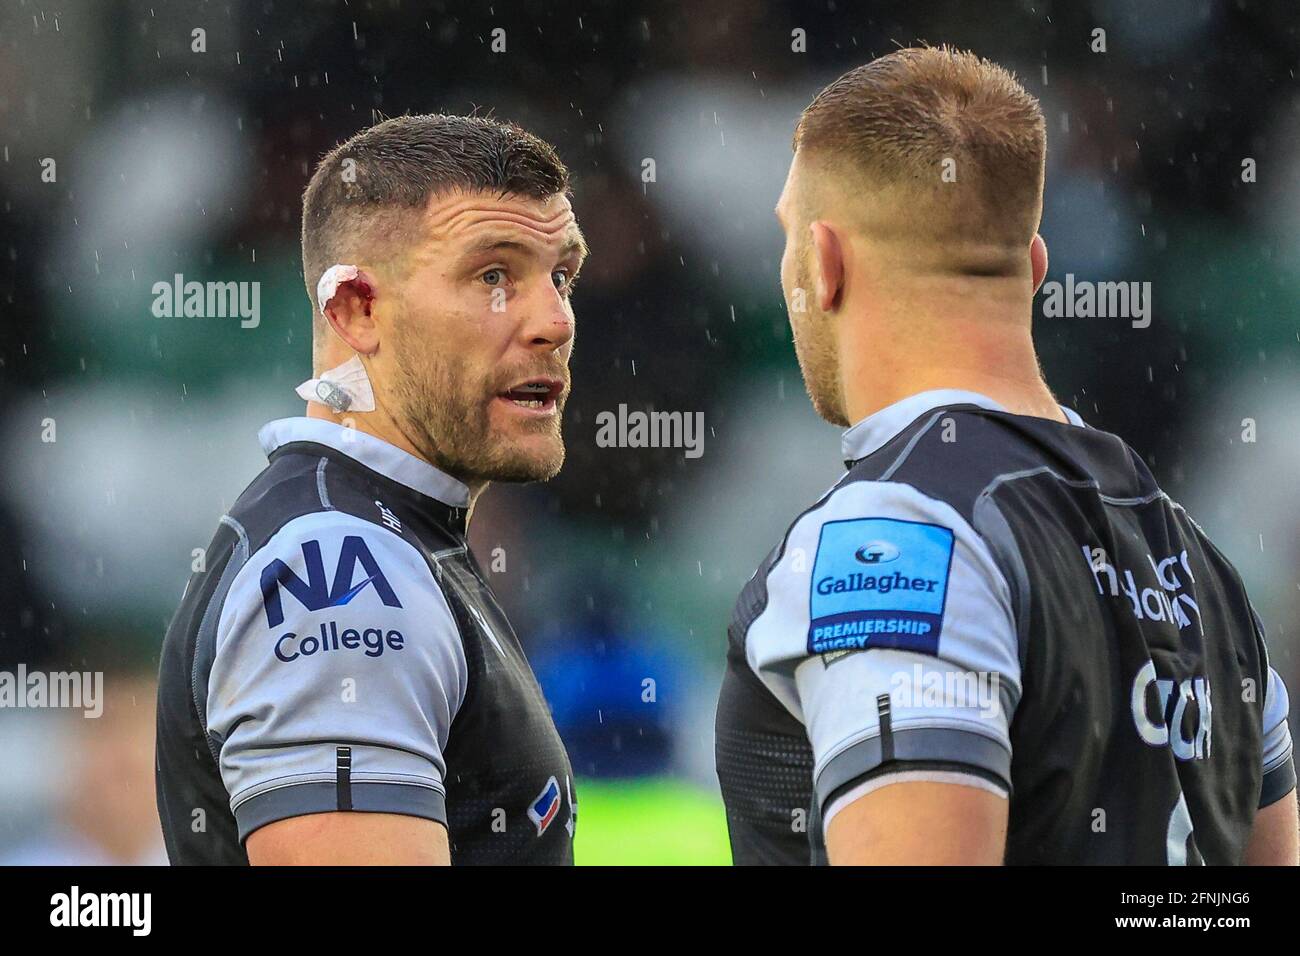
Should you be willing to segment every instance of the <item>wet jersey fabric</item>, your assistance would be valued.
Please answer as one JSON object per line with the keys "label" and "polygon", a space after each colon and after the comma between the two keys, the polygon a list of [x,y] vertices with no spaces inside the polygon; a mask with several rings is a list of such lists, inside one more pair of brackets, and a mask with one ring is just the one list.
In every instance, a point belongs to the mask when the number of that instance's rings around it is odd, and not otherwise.
{"label": "wet jersey fabric", "polygon": [[1263,630],[1236,571],[1180,506],[1163,493],[1138,455],[1116,436],[1087,426],[1067,408],[1068,423],[1010,414],[982,394],[943,389],[912,396],[864,420],[844,434],[845,476],[795,522],[742,590],[729,628],[727,665],[716,717],[716,755],[735,863],[825,863],[824,825],[842,806],[884,784],[912,778],[955,782],[1003,793],[1010,800],[1007,864],[1233,864],[1241,861],[1256,811],[1295,788],[1286,688],[1268,663]]}
{"label": "wet jersey fabric", "polygon": [[333,811],[397,813],[434,820],[447,826],[452,863],[571,863],[576,806],[569,761],[533,672],[464,537],[468,489],[432,466],[372,436],[322,420],[295,418],[269,423],[259,435],[270,462],[222,519],[166,633],[161,656],[157,737],[157,798],[168,854],[173,864],[247,864],[244,840],[257,828],[287,817]]}

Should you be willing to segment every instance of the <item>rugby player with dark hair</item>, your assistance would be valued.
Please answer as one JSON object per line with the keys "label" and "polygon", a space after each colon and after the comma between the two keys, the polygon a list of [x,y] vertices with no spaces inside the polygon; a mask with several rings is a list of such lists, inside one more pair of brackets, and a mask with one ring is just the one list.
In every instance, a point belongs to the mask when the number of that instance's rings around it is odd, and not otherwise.
{"label": "rugby player with dark hair", "polygon": [[728,663],[717,714],[717,763],[736,863],[933,864],[1297,864],[1297,808],[1286,689],[1268,662],[1264,631],[1237,572],[1126,443],[1059,405],[1043,380],[1031,336],[1032,300],[1047,271],[1047,251],[1038,231],[1043,195],[1046,126],[1038,104],[1006,70],[968,53],[926,48],[900,50],[847,73],[818,94],[797,124],[793,162],[776,210],[787,239],[780,273],[805,386],[819,415],[843,428],[844,477],[794,522],[742,591],[730,626]]}
{"label": "rugby player with dark hair", "polygon": [[575,322],[569,295],[587,250],[570,205],[568,172],[549,144],[513,125],[481,117],[431,115],[394,118],[362,131],[323,157],[305,192],[302,227],[303,270],[313,310],[313,378],[298,389],[308,400],[305,416],[273,421],[259,435],[270,462],[224,516],[168,630],[162,654],[158,712],[157,797],[169,856],[175,864],[394,864],[571,863],[576,810],[569,760],[523,651],[466,543],[466,526],[478,496],[491,481],[524,482],[553,478],[565,458],[561,432]]}

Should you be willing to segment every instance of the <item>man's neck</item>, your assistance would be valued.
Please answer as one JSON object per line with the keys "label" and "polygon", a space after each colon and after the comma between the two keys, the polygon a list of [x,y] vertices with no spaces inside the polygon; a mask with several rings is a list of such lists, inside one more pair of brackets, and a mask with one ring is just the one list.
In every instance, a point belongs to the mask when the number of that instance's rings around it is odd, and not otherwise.
{"label": "man's neck", "polygon": [[1064,415],[1041,376],[1029,330],[1005,319],[987,320],[980,317],[947,316],[931,322],[914,320],[913,333],[897,336],[883,349],[873,337],[864,336],[861,342],[846,341],[841,344],[841,376],[845,414],[851,425],[908,396],[935,389],[954,389],[974,392],[989,397],[1011,413],[1065,421]]}
{"label": "man's neck", "polygon": [[[391,418],[380,410],[366,413],[338,413],[323,404],[313,401],[307,401],[306,417],[329,421],[342,427],[350,427],[384,441],[441,470],[440,466],[433,462],[413,444]],[[467,522],[472,513],[478,497],[487,487],[488,481],[471,482],[454,475],[450,476],[466,485],[469,491],[469,502],[467,512]]]}
{"label": "man's neck", "polygon": [[912,395],[939,389],[967,391],[986,396],[1010,413],[1050,419],[1063,422],[1067,419],[1045,384],[1040,380],[1029,382],[987,374],[983,375],[937,369],[922,370],[905,382],[894,382],[888,388],[873,387],[868,394],[852,394],[853,390],[846,386],[846,414],[850,424],[856,424],[876,412]]}

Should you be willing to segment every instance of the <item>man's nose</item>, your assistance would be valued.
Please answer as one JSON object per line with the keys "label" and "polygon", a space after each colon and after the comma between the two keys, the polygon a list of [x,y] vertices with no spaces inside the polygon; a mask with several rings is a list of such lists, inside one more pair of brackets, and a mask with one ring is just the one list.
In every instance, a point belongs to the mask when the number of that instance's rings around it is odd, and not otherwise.
{"label": "man's nose", "polygon": [[568,302],[553,285],[548,283],[548,287],[539,291],[528,304],[528,315],[521,328],[521,335],[527,347],[554,351],[563,347],[572,340],[574,333],[574,322]]}

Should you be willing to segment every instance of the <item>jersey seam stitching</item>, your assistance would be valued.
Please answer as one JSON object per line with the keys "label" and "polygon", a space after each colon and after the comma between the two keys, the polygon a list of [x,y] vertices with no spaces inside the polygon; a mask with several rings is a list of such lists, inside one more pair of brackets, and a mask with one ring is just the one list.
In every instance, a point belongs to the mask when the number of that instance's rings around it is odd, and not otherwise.
{"label": "jersey seam stitching", "polygon": [[[286,780],[291,776],[312,776],[320,779],[306,779],[266,786],[238,799],[232,795],[230,807],[233,812],[248,802],[264,795],[286,789],[314,784],[332,785],[335,780],[334,772],[321,772],[310,774],[286,775],[271,780]],[[445,787],[429,778],[429,784],[410,780],[373,780],[364,778],[376,775],[381,772],[373,771],[363,775],[363,780],[354,775],[352,779],[353,786],[372,784],[380,784],[392,786],[409,786],[421,789],[427,789],[446,796]]]}
{"label": "jersey seam stitching", "polygon": [[336,510],[329,497],[325,475],[325,471],[328,463],[328,459],[322,456],[319,461],[316,471],[316,480],[318,496],[323,507],[328,511],[332,511]]}
{"label": "jersey seam stitching", "polygon": [[1000,485],[1042,474],[1048,474],[1062,483],[1073,487],[1090,489],[1096,491],[1100,499],[1107,503],[1127,507],[1142,505],[1164,498],[1173,506],[1181,508],[1160,488],[1145,496],[1139,497],[1121,497],[1108,495],[1102,492],[1099,482],[1094,479],[1069,479],[1059,473],[1048,464],[1034,468],[1004,473],[992,479],[976,497],[976,501],[992,494]]}
{"label": "jersey seam stitching", "polygon": [[898,457],[880,477],[878,481],[889,481],[894,473],[900,469],[922,438],[939,419],[944,414],[944,410],[939,410],[934,413],[929,421],[925,423],[909,441],[900,453]]}

